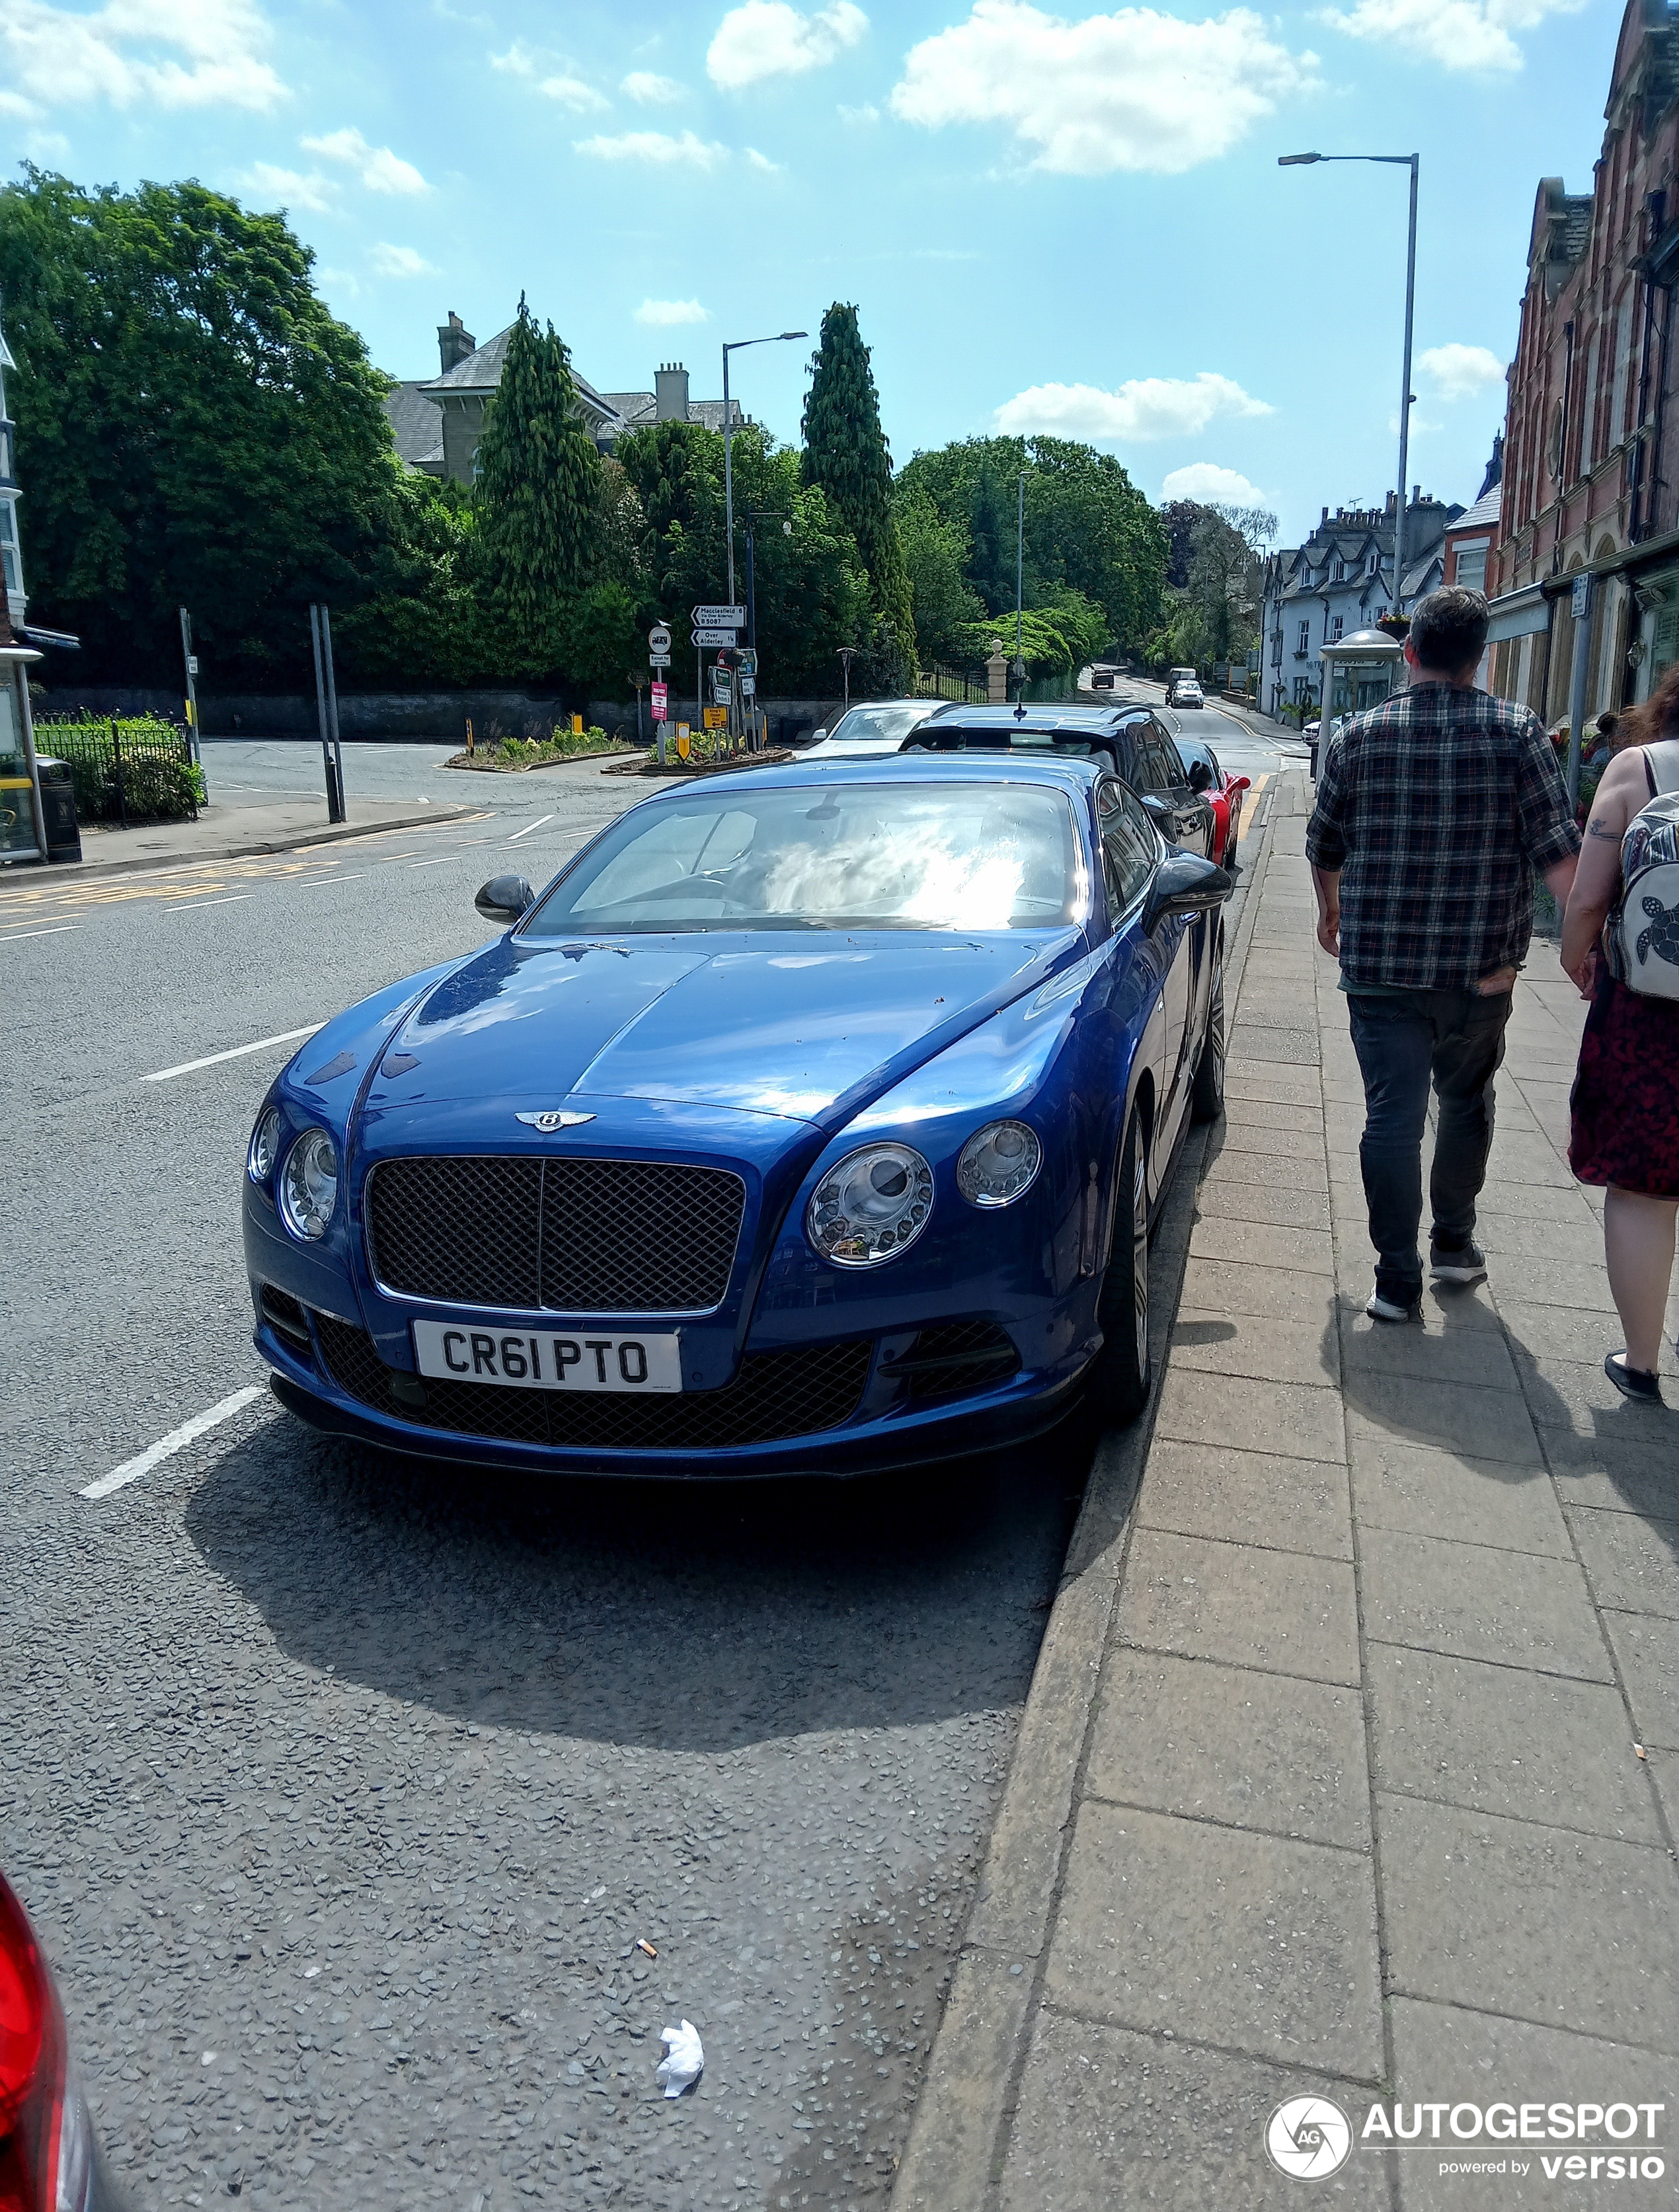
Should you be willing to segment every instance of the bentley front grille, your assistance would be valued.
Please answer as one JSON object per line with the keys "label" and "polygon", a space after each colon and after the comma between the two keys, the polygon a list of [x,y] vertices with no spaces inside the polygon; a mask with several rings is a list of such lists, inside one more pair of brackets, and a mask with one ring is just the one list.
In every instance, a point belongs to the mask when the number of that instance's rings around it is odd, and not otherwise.
{"label": "bentley front grille", "polygon": [[391,1160],[376,1164],[368,1179],[365,1208],[369,1259],[375,1279],[394,1294],[474,1306],[574,1314],[709,1311],[721,1303],[728,1287],[746,1196],[742,1178],[728,1170],[672,1163],[615,1159],[451,1156]]}

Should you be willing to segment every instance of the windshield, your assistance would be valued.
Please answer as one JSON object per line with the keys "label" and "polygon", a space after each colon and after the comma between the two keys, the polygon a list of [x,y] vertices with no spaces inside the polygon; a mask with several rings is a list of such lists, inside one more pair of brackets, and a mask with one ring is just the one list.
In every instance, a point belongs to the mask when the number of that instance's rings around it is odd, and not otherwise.
{"label": "windshield", "polygon": [[901,739],[936,710],[938,702],[856,706],[845,712],[827,735],[830,742],[841,738],[850,742],[863,738]]}
{"label": "windshield", "polygon": [[1078,919],[1083,905],[1080,850],[1070,804],[1061,793],[1007,781],[939,787],[897,781],[827,788],[734,789],[684,797],[628,815],[568,873],[520,927],[524,938],[740,929],[962,929],[992,931],[1048,927]]}

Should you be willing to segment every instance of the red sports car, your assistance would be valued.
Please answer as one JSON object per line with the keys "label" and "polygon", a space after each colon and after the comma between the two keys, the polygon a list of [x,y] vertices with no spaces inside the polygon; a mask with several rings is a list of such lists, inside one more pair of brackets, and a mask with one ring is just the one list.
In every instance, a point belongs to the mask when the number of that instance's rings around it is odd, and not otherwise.
{"label": "red sports car", "polygon": [[1237,847],[1244,796],[1250,787],[1250,780],[1245,775],[1233,776],[1223,767],[1211,746],[1199,738],[1177,733],[1175,741],[1187,769],[1198,760],[1208,765],[1213,779],[1204,793],[1214,811],[1214,838],[1210,857],[1220,866],[1229,867]]}
{"label": "red sports car", "polygon": [[63,2011],[47,1966],[21,1904],[3,1876],[0,1876],[0,2207],[6,2212],[123,2212],[123,2203],[113,2184],[68,2057]]}

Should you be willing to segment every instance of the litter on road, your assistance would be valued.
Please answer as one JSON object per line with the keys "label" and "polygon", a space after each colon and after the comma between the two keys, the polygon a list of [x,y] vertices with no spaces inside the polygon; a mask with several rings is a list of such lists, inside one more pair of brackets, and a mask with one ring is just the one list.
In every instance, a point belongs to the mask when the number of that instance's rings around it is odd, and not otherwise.
{"label": "litter on road", "polygon": [[698,2081],[706,2062],[699,2033],[684,2017],[678,2027],[661,2030],[660,2040],[666,2047],[666,2055],[660,2063],[655,2073],[667,2099],[679,2098]]}

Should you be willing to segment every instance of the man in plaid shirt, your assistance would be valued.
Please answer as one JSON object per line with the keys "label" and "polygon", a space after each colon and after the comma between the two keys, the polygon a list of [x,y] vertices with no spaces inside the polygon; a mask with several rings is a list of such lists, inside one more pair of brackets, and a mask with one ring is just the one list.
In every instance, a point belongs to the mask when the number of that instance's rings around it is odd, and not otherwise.
{"label": "man in plaid shirt", "polygon": [[1455,587],[1428,595],[1414,609],[1405,650],[1410,684],[1376,708],[1351,718],[1325,750],[1306,845],[1318,905],[1317,940],[1339,960],[1367,1103],[1360,1160],[1378,1267],[1366,1312],[1381,1322],[1418,1318],[1424,1276],[1417,1246],[1421,1212],[1421,1142],[1431,1080],[1440,1102],[1431,1179],[1431,1272],[1441,1280],[1469,1284],[1486,1273],[1473,1232],[1493,1128],[1493,1090],[1518,969],[1530,946],[1535,873],[1565,903],[1581,844],[1550,742],[1532,710],[1475,689],[1473,678],[1487,639],[1487,604],[1481,593]]}

